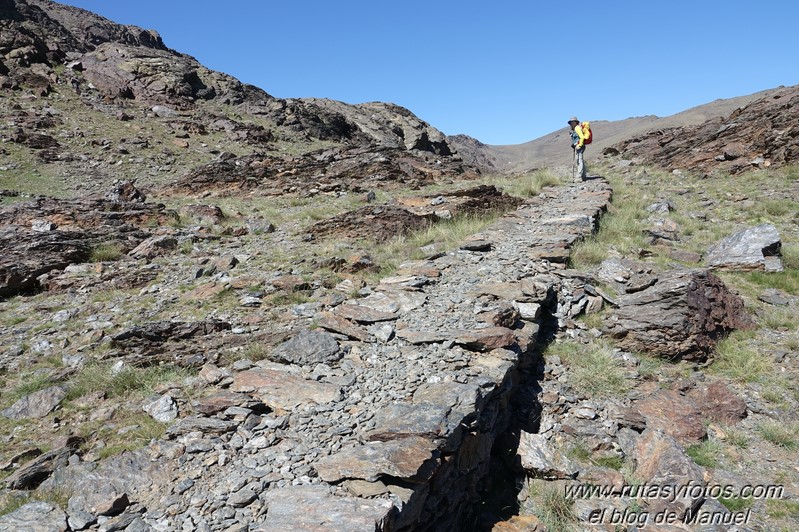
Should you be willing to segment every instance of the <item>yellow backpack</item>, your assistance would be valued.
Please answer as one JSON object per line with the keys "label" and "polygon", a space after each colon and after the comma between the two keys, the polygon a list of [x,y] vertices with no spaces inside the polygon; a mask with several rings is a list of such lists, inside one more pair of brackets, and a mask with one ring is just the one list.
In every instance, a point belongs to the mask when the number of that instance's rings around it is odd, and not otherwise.
{"label": "yellow backpack", "polygon": [[584,136],[583,145],[587,145],[592,143],[593,137],[592,132],[590,128],[590,123],[587,121],[581,123],[581,128]]}

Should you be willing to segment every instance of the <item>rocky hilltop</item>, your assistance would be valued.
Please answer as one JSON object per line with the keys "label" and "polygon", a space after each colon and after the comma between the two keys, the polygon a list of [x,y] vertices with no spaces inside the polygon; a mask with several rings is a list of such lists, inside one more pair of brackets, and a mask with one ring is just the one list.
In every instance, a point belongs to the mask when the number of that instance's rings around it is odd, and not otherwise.
{"label": "rocky hilltop", "polygon": [[[444,175],[471,176],[476,170],[461,161],[442,133],[399,106],[379,103],[352,105],[321,99],[279,99],[227,75],[204,68],[195,59],[167,48],[157,32],[113,23],[88,12],[44,0],[4,0],[0,5],[0,89],[4,94],[0,111],[4,121],[0,133],[4,143],[3,186],[16,189],[11,177],[32,170],[29,160],[34,156],[47,166],[37,165],[34,171],[66,183],[59,193],[96,192],[119,178],[135,179],[140,185],[169,185],[218,160],[223,151],[227,162],[252,169],[251,181],[269,190],[309,186],[323,173],[332,178],[356,174],[361,182],[422,184]],[[210,175],[208,187],[227,187],[222,176]],[[288,168],[292,178],[280,179]]]}
{"label": "rocky hilltop", "polygon": [[[720,99],[665,117],[660,117],[653,115],[629,118],[615,121],[599,120],[594,117],[579,117],[590,122],[596,137],[587,154],[589,161],[598,161],[605,149],[633,139],[654,138],[664,131],[669,130],[689,144],[694,136],[693,130],[707,123],[719,124],[728,122],[743,108],[757,101],[765,102],[774,97],[778,97],[783,88],[768,90],[749,95],[726,99]],[[522,173],[538,168],[571,165],[570,141],[564,117],[564,127],[532,141],[516,145],[486,145],[464,136],[454,136],[449,139],[465,160],[472,162],[487,171],[515,173]],[[641,153],[654,148],[654,143],[642,148]]]}
{"label": "rocky hilltop", "polygon": [[623,153],[625,157],[665,167],[689,169],[704,175],[725,173],[738,174],[753,168],[777,167],[796,162],[799,158],[799,87],[794,86],[771,91],[766,95],[738,108],[729,115],[710,119],[700,125],[658,129],[642,135],[636,135],[608,149],[606,153],[617,155]]}
{"label": "rocky hilltop", "polygon": [[558,169],[506,177],[480,174],[492,165],[484,144],[466,137],[446,137],[405,109],[384,102],[353,105],[322,99],[277,99],[168,48],[155,32],[125,26],[45,0],[0,0],[0,492],[0,531],[417,531],[703,530],[799,529],[799,418],[799,337],[795,317],[799,301],[799,174],[795,165],[794,91],[780,88],[724,118],[712,115],[680,130],[636,131],[601,161],[602,178],[573,183]]}

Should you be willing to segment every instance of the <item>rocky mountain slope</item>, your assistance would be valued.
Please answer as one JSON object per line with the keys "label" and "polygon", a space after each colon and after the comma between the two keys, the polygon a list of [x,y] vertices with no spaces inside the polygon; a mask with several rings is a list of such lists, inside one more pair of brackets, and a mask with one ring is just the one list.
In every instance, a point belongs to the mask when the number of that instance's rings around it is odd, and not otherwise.
{"label": "rocky mountain slope", "polygon": [[737,174],[755,168],[777,167],[796,162],[799,158],[799,87],[788,87],[775,90],[737,109],[727,116],[714,118],[697,125],[677,128],[664,128],[631,137],[609,149],[609,153],[618,154],[623,153],[625,157],[652,164],[679,169],[684,169],[704,175],[715,173]]}
{"label": "rocky mountain slope", "polygon": [[[566,184],[547,171],[501,179],[478,177],[476,167],[483,164],[406,110],[381,102],[353,106],[330,100],[279,100],[169,50],[153,32],[124,26],[44,0],[0,0],[1,124],[0,305],[0,531],[451,530],[793,530],[799,528],[799,388],[799,333],[795,318],[799,297],[799,174],[793,162],[792,89],[743,108],[730,120],[638,137],[602,161],[602,178]],[[738,142],[740,157],[724,155]],[[472,138],[456,141],[480,150]]]}
{"label": "rocky mountain slope", "polygon": [[[588,160],[597,160],[606,148],[628,140],[646,135],[657,135],[658,131],[670,129],[678,133],[683,128],[700,125],[712,120],[720,120],[728,117],[737,110],[755,101],[767,99],[778,93],[782,89],[774,89],[734,98],[716,100],[667,117],[647,116],[630,118],[618,121],[594,120],[589,117],[580,117],[584,120],[590,120],[595,134],[595,140],[588,152]],[[545,136],[523,144],[502,146],[498,145],[485,145],[463,136],[454,136],[449,139],[465,160],[472,162],[489,171],[521,173],[537,168],[571,165],[570,139],[564,117],[564,127]],[[685,137],[690,139],[693,135],[686,132]]]}
{"label": "rocky mountain slope", "polygon": [[[401,107],[379,103],[351,105],[321,99],[277,99],[258,88],[242,84],[230,76],[204,68],[192,58],[167,48],[156,32],[117,25],[93,14],[46,0],[4,0],[0,5],[0,77],[3,154],[0,188],[61,195],[101,191],[115,179],[135,179],[139,185],[168,185],[223,157],[228,163],[250,169],[250,182],[271,191],[297,187],[310,189],[322,174],[351,174],[375,186],[393,182],[427,183],[442,175],[474,175],[474,169],[464,165],[440,132]],[[289,169],[291,179],[281,179]],[[65,186],[47,187],[57,181]],[[210,180],[225,179],[215,174]]]}

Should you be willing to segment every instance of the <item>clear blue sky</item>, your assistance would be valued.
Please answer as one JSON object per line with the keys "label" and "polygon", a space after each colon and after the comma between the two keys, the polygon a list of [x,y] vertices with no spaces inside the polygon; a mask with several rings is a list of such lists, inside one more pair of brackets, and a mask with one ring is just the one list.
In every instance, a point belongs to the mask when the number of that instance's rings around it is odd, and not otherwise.
{"label": "clear blue sky", "polygon": [[665,116],[717,99],[744,95],[782,85],[799,84],[799,58],[796,49],[799,3],[792,0],[674,0],[667,2],[595,0],[562,1],[408,0],[393,3],[379,0],[124,0],[65,0],[118,22],[157,30],[169,47],[193,56],[210,68],[223,71],[279,97],[323,97],[354,103],[381,101],[400,104],[447,134],[465,133],[489,144],[515,144],[529,141],[562,127],[571,114],[586,120],[613,120],[652,114]]}

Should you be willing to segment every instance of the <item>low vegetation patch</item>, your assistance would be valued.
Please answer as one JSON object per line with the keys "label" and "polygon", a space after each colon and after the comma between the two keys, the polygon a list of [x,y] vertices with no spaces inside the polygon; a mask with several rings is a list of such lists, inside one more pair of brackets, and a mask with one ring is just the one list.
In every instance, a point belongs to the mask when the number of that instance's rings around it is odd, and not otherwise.
{"label": "low vegetation patch", "polygon": [[563,532],[570,532],[577,530],[576,525],[577,518],[573,509],[574,501],[566,497],[565,492],[558,484],[550,485],[545,481],[539,480],[531,480],[529,494],[532,505],[530,511],[540,519],[546,525],[548,530]]}
{"label": "low vegetation patch", "polygon": [[795,422],[791,423],[787,423],[775,421],[768,421],[760,424],[757,428],[757,431],[763,439],[775,445],[788,450],[796,450],[799,446],[799,423]]}
{"label": "low vegetation patch", "polygon": [[624,255],[635,255],[642,249],[647,248],[648,244],[644,236],[645,220],[648,215],[646,208],[653,199],[639,188],[631,187],[618,178],[610,178],[614,192],[611,205],[607,213],[601,218],[598,231],[573,247],[570,259],[572,266],[579,269],[586,269],[598,264],[608,257],[610,253],[615,251]]}
{"label": "low vegetation patch", "polygon": [[720,444],[712,440],[706,440],[701,443],[689,446],[685,449],[686,453],[694,462],[703,467],[714,468],[718,466],[720,462],[720,456],[723,450]]}
{"label": "low vegetation patch", "polygon": [[90,255],[90,262],[102,262],[115,261],[121,258],[123,254],[121,247],[115,243],[103,243],[105,244],[100,244],[92,248]]}
{"label": "low vegetation patch", "polygon": [[449,251],[455,249],[462,244],[465,238],[481,231],[498,219],[501,213],[496,212],[482,215],[465,215],[431,225],[425,229],[404,236],[398,237],[385,244],[376,246],[372,255],[376,263],[380,266],[379,277],[391,275],[402,262],[424,258],[426,253],[420,249],[433,243],[439,251]]}
{"label": "low vegetation patch", "polygon": [[10,492],[0,496],[0,516],[14,512],[30,501],[29,497],[19,492]]}
{"label": "low vegetation patch", "polygon": [[572,387],[591,397],[604,398],[617,396],[625,394],[630,388],[624,373],[624,369],[620,359],[614,356],[612,345],[608,341],[598,340],[586,345],[571,341],[567,341],[551,344],[545,352],[545,356],[558,355],[569,368],[569,382]]}
{"label": "low vegetation patch", "polygon": [[157,421],[145,413],[135,413],[123,418],[126,425],[123,429],[112,429],[105,427],[94,437],[102,440],[104,444],[98,451],[98,457],[101,459],[120,454],[126,451],[133,451],[144,447],[154,439],[158,439],[164,436],[167,425]]}
{"label": "low vegetation patch", "polygon": [[711,372],[741,383],[749,383],[758,381],[772,374],[774,370],[774,362],[770,355],[754,347],[752,341],[752,333],[740,331],[736,331],[718,343],[714,360],[709,369]]}
{"label": "low vegetation patch", "polygon": [[723,498],[719,498],[719,502],[724,506],[731,512],[740,512],[752,507],[754,501],[750,498],[735,497],[727,498],[721,497]]}
{"label": "low vegetation patch", "polygon": [[494,180],[493,183],[500,187],[507,193],[513,196],[525,198],[539,195],[543,189],[548,186],[556,186],[562,184],[561,179],[555,175],[548,169],[540,169],[528,174],[518,177],[509,178],[498,180]]}
{"label": "low vegetation patch", "polygon": [[770,517],[777,519],[789,518],[794,519],[799,519],[799,501],[794,500],[772,499],[768,499],[766,503],[767,512]]}
{"label": "low vegetation patch", "polygon": [[144,368],[126,366],[116,371],[106,364],[97,364],[88,366],[82,370],[69,382],[70,386],[67,395],[67,399],[74,399],[95,392],[103,392],[109,397],[142,397],[153,392],[157,385],[169,382],[178,382],[189,376],[189,372],[183,369],[166,366],[156,366]]}

